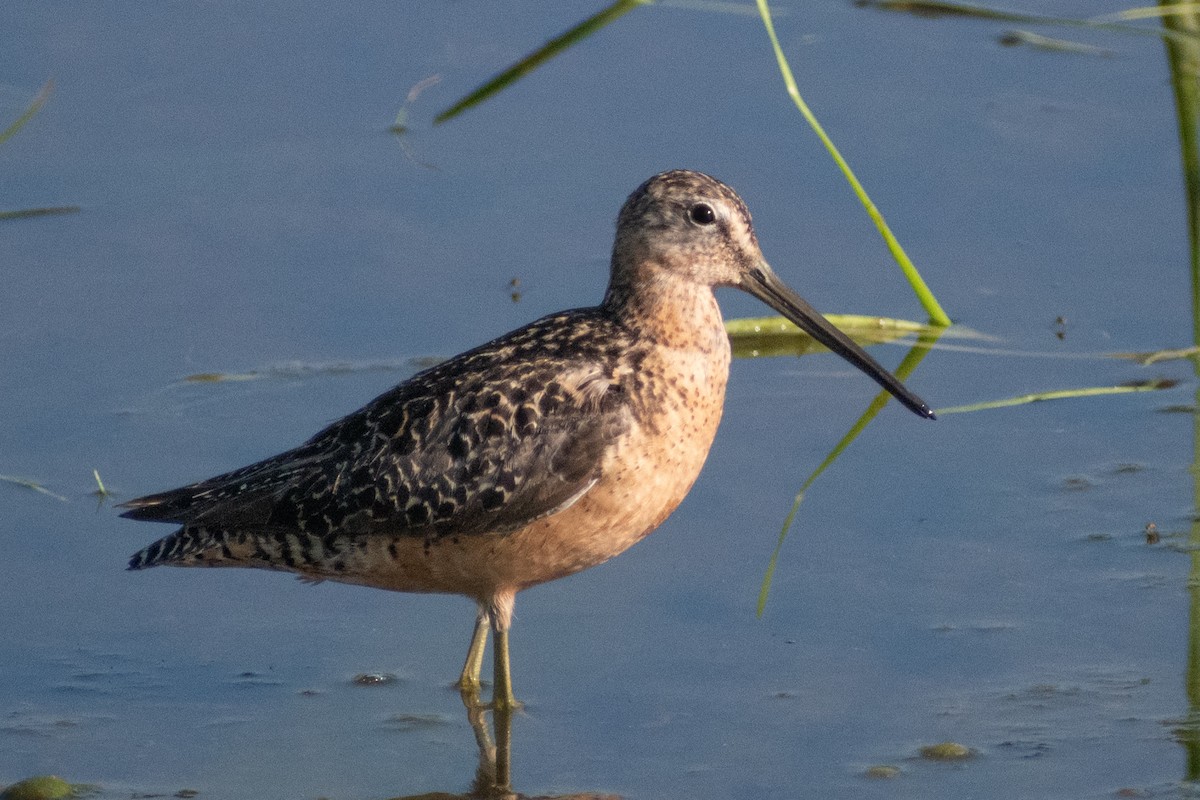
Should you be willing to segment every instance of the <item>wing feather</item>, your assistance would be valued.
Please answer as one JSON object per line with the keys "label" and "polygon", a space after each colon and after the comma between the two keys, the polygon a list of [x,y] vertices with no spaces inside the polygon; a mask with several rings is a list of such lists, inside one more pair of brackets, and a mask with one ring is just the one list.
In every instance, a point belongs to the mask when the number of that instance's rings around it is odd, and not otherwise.
{"label": "wing feather", "polygon": [[593,309],[554,315],[413,377],[321,432],[296,449],[190,486],[129,501],[125,517],[239,529],[285,529],[316,533],[399,534],[430,537],[511,531],[573,504],[598,481],[607,450],[633,422],[626,389],[614,366],[622,341],[615,335],[579,337],[579,315],[595,314]]}

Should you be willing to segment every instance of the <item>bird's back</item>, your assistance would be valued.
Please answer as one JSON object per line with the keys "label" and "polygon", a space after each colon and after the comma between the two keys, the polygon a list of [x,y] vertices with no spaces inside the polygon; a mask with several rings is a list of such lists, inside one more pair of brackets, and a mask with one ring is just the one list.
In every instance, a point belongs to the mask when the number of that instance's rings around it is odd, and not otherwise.
{"label": "bird's back", "polygon": [[293,450],[195,484],[127,502],[125,517],[245,531],[279,530],[318,535],[398,534],[423,538],[512,530],[555,510],[597,479],[603,451],[629,427],[631,410],[617,363],[637,348],[621,325],[597,309],[581,309],[552,315],[420,373],[333,424]]}

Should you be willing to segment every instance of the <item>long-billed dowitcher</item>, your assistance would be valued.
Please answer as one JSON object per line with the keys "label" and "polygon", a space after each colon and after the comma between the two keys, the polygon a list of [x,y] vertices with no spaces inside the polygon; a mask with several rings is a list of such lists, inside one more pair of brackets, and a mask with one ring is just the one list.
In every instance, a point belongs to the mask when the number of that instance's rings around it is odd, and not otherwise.
{"label": "long-billed dowitcher", "polygon": [[480,612],[458,686],[477,692],[489,628],[494,634],[494,707],[513,708],[507,637],[517,591],[593,567],[624,551],[659,526],[684,498],[702,468],[721,417],[731,349],[713,290],[725,286],[740,288],[763,301],[873,378],[913,412],[932,419],[928,406],[777,278],[761,255],[748,210],[734,190],[705,174],[673,170],[654,176],[629,196],[619,214],[608,289],[600,305],[553,314],[423,371],[325,429],[294,450],[198,483],[127,502],[126,518],[179,523],[183,527],[132,556],[130,570],[160,565],[257,567],[405,592],[457,593],[475,599]]}

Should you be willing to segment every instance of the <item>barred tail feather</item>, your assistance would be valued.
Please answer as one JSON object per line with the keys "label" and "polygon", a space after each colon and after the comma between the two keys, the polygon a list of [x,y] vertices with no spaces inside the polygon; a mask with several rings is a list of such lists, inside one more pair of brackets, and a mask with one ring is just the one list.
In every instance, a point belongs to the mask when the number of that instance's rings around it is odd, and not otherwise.
{"label": "barred tail feather", "polygon": [[227,552],[226,539],[226,531],[201,527],[184,527],[140,550],[131,557],[127,568],[132,571],[163,565],[200,565],[219,562],[223,557],[219,554],[214,558],[209,558],[202,555],[206,551],[216,549]]}

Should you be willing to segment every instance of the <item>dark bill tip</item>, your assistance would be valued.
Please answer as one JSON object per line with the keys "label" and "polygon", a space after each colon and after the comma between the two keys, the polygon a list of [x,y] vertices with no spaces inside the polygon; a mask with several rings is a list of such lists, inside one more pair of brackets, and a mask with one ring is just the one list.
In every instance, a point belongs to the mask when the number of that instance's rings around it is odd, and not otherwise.
{"label": "dark bill tip", "polygon": [[779,279],[765,262],[748,272],[740,287],[773,308],[831,351],[842,357],[869,376],[915,414],[928,419],[936,419],[935,414],[926,403],[883,367],[848,336],[837,328]]}

